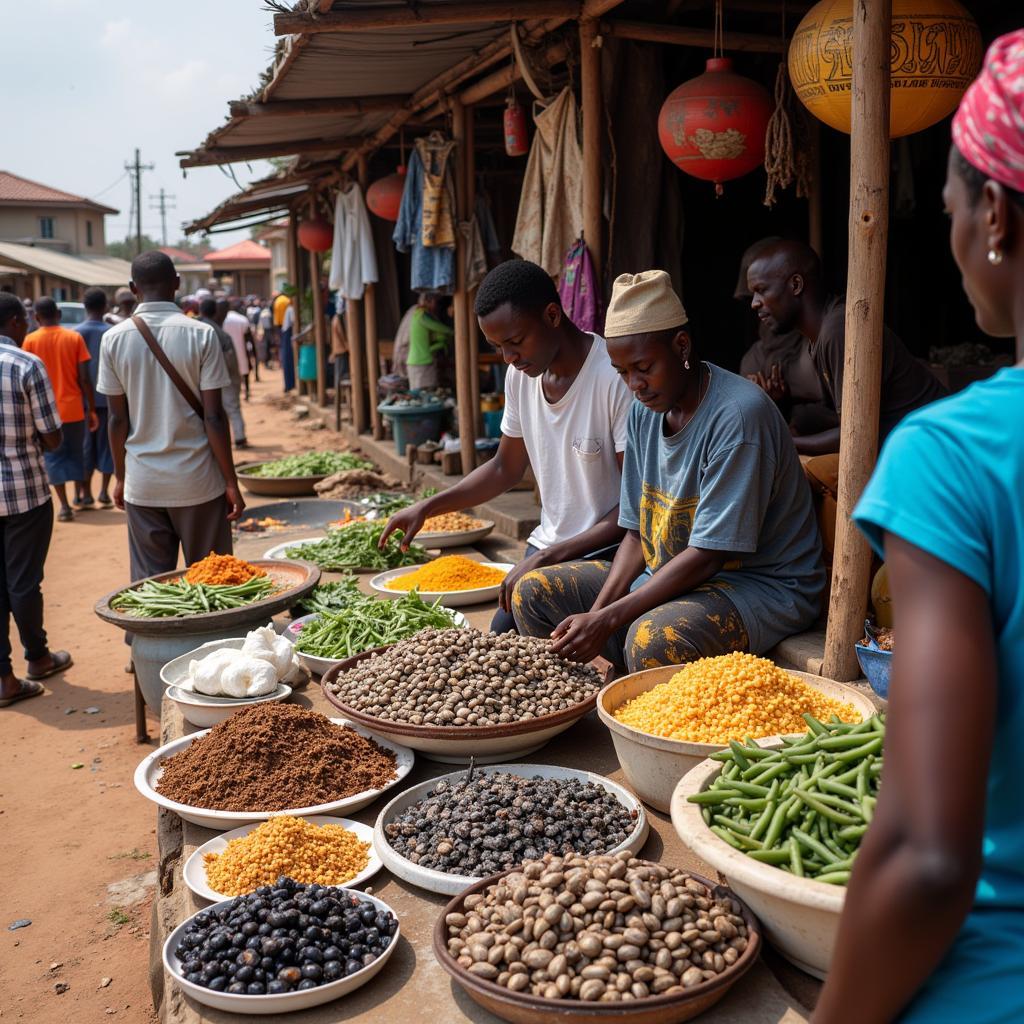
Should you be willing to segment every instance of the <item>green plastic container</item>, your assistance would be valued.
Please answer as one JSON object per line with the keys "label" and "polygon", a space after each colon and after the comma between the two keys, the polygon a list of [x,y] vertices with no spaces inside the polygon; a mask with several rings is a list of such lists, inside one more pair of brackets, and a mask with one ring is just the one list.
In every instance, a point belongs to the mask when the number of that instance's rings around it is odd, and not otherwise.
{"label": "green plastic container", "polygon": [[442,415],[445,407],[440,403],[432,403],[424,405],[405,407],[396,407],[385,405],[378,406],[378,412],[391,420],[394,439],[397,454],[403,457],[408,445],[418,446],[428,441],[439,441],[442,433]]}

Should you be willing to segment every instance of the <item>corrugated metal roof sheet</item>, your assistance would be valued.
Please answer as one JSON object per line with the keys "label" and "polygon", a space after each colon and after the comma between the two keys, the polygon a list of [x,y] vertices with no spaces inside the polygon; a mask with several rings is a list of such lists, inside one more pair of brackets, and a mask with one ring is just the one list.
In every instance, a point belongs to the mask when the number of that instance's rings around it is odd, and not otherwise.
{"label": "corrugated metal roof sheet", "polygon": [[77,256],[54,251],[50,249],[9,242],[0,242],[0,259],[42,273],[88,286],[121,287],[127,286],[130,276],[130,262],[112,257]]}

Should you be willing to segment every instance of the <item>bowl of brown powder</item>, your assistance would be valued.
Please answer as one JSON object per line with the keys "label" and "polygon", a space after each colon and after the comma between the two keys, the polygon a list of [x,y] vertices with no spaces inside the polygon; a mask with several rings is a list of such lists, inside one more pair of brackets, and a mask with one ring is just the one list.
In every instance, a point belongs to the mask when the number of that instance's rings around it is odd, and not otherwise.
{"label": "bowl of brown powder", "polygon": [[266,703],[245,708],[213,728],[183,737],[159,748],[142,761],[133,776],[137,790],[148,799],[203,827],[225,831],[281,814],[300,816],[352,813],[366,806],[407,776],[414,762],[413,750],[377,736],[343,718],[331,718],[295,705]]}

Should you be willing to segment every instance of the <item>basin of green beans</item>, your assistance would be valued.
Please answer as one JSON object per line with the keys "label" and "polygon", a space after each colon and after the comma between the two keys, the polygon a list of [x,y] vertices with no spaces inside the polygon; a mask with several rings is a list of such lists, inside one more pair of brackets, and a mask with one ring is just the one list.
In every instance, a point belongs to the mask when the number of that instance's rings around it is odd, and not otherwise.
{"label": "basin of green beans", "polygon": [[293,645],[298,652],[319,658],[340,660],[371,649],[392,644],[412,636],[425,628],[449,629],[456,624],[455,613],[439,606],[438,602],[431,604],[425,603],[415,590],[395,600],[381,600],[358,593],[352,595],[342,611],[320,610],[319,617],[304,624]]}
{"label": "basin of green beans", "polygon": [[365,470],[373,468],[373,464],[361,456],[348,452],[324,451],[318,452],[310,451],[306,453],[288,456],[246,468],[246,475],[264,478],[288,478],[314,476],[324,476],[343,471],[357,469]]}
{"label": "basin of green beans", "polygon": [[157,618],[203,614],[241,607],[269,596],[275,585],[269,576],[252,577],[242,584],[226,585],[189,583],[182,579],[172,582],[158,582],[150,579],[137,586],[121,592],[109,602],[113,610],[144,618]]}
{"label": "basin of green beans", "polygon": [[687,799],[700,806],[705,823],[722,840],[753,859],[820,882],[845,886],[876,804],[883,764],[884,716],[879,714],[853,726],[834,719],[824,723],[804,714],[810,730],[802,736],[785,739],[780,750],[765,749],[748,740],[744,745],[735,741],[711,758],[723,762],[724,768],[708,789]]}

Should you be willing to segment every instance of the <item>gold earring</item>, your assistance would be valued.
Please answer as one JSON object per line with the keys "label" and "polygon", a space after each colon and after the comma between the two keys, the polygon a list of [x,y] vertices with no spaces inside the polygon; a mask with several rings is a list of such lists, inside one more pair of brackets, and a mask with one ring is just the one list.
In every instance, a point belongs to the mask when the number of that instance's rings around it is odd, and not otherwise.
{"label": "gold earring", "polygon": [[1001,264],[1003,260],[1003,255],[1001,251],[994,247],[993,247],[988,250],[987,257],[989,263],[994,266],[997,266]]}

